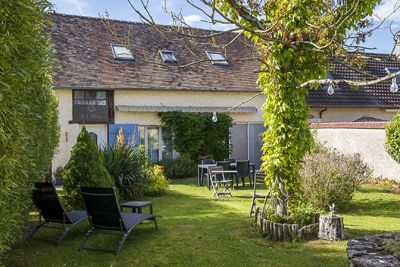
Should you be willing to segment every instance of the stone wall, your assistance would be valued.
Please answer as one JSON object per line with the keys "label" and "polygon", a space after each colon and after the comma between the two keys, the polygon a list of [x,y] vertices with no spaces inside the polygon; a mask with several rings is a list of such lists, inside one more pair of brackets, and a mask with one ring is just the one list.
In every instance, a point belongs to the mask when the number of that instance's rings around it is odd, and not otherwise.
{"label": "stone wall", "polygon": [[359,153],[367,164],[373,169],[375,177],[380,177],[392,179],[400,181],[400,165],[395,161],[391,157],[385,150],[385,129],[319,129],[317,132],[317,138],[328,146],[333,147],[344,153]]}

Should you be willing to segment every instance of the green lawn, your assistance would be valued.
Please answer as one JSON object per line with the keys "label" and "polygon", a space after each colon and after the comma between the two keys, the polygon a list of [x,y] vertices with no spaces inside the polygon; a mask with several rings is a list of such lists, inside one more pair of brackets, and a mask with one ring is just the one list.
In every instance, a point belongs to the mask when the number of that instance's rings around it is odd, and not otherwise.
{"label": "green lawn", "polygon": [[[132,232],[120,255],[116,256],[111,253],[95,251],[77,251],[80,239],[88,228],[86,223],[72,231],[59,248],[50,243],[37,240],[25,241],[15,246],[5,257],[3,265],[10,266],[172,266],[333,266],[348,266],[346,255],[346,242],[313,241],[305,243],[274,243],[262,238],[260,234],[252,228],[248,215],[251,189],[233,191],[234,198],[215,200],[211,198],[211,192],[204,187],[197,187],[193,178],[173,182],[167,195],[153,199],[155,213],[163,216],[159,221],[159,230],[155,230],[152,222],[144,223]],[[391,192],[386,186],[363,186],[355,197],[345,215],[346,238],[352,238],[370,233],[391,232],[400,230],[400,194]],[[118,238],[108,235],[102,235],[93,240],[92,244],[107,246],[117,245]],[[46,235],[54,234],[53,230],[46,229],[40,233]]]}

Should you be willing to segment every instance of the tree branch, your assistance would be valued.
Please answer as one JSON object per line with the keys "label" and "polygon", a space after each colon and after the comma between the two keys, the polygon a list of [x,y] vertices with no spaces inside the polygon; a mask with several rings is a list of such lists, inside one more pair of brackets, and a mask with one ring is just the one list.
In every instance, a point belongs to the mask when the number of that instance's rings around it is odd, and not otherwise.
{"label": "tree branch", "polygon": [[337,85],[340,83],[345,83],[350,85],[359,87],[362,86],[367,86],[376,84],[396,77],[400,75],[400,70],[398,71],[393,73],[377,79],[365,81],[355,81],[344,79],[337,79],[333,80],[329,79],[316,79],[310,80],[301,84],[299,87],[305,87],[312,84],[329,85]]}

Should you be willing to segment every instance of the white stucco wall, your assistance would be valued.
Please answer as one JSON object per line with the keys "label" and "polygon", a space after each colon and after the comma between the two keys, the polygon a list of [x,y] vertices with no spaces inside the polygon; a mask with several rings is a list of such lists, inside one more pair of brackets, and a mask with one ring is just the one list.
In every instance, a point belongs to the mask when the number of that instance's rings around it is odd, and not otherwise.
{"label": "white stucco wall", "polygon": [[68,124],[72,119],[72,90],[60,90],[62,89],[54,91],[58,99],[59,116],[60,132],[60,140],[56,155],[54,156],[52,166],[53,170],[60,166],[64,166],[67,162],[70,156],[71,149],[75,144],[77,138],[79,134],[79,124]]}
{"label": "white stucco wall", "polygon": [[[230,107],[247,99],[254,95],[254,93],[213,92],[186,92],[168,91],[164,92],[156,91],[137,91],[119,90],[114,92],[114,105],[152,106],[165,105],[163,106],[200,107]],[[55,92],[59,102],[60,143],[52,164],[53,170],[59,166],[64,166],[67,162],[70,156],[71,150],[75,143],[80,131],[81,126],[77,124],[72,124],[68,123],[72,120],[72,90],[68,89],[57,89]],[[161,123],[156,112],[123,112],[115,111],[115,124],[126,124],[153,125],[157,126]],[[230,114],[236,123],[252,122],[253,123],[263,123],[262,112],[261,107],[265,100],[264,96],[260,96],[243,105],[257,108],[258,113],[234,113]]]}
{"label": "white stucco wall", "polygon": [[[386,109],[380,108],[329,108],[322,113],[322,120],[319,122],[343,122],[354,121],[362,117],[372,117],[383,120],[391,120],[396,113],[392,111]],[[319,112],[324,108],[311,108],[310,114],[314,117],[313,121],[315,122],[319,120]]]}
{"label": "white stucco wall", "polygon": [[[114,105],[153,106],[170,106],[193,107],[231,107],[249,98],[255,94],[253,93],[233,92],[198,92],[186,91],[182,92],[174,91],[134,91],[120,90],[114,92]],[[115,112],[115,123],[137,123],[141,125],[160,125],[160,121],[157,113],[145,112],[136,113],[132,112]],[[265,101],[265,96],[259,96],[247,103],[243,104],[243,107],[256,107],[258,112],[256,113],[230,113],[236,123],[245,122],[263,122],[261,106]]]}
{"label": "white stucco wall", "polygon": [[[233,106],[251,97],[255,93],[231,92],[184,92],[168,91],[164,92],[158,91],[137,91],[119,90],[114,92],[114,105],[156,106],[161,105],[167,106],[218,107],[224,106],[226,107]],[[345,152],[352,153],[358,152],[364,156],[366,161],[374,168],[377,176],[391,177],[400,179],[400,169],[386,153],[383,146],[384,138],[384,130],[343,130],[323,129],[319,131],[320,140],[328,140],[329,144]],[[60,144],[53,161],[53,169],[66,164],[70,156],[71,149],[75,145],[80,129],[80,125],[68,123],[72,120],[72,91],[68,89],[57,89],[55,92],[59,102]],[[390,120],[394,114],[383,109],[359,109],[355,108],[343,109],[335,109],[331,108],[323,114],[323,122],[346,121],[353,121],[361,117],[366,116]],[[154,112],[121,112],[115,111],[115,123],[133,123],[141,125],[160,125],[159,116]],[[242,106],[257,107],[257,113],[230,113],[236,123],[264,123],[261,107],[265,100],[265,96],[259,96]],[[311,109],[311,113],[318,119],[320,109]]]}
{"label": "white stucco wall", "polygon": [[374,170],[373,176],[394,179],[400,182],[400,165],[391,158],[384,148],[385,138],[385,133],[384,129],[319,129],[317,132],[317,136],[320,141],[325,142],[327,146],[333,147],[344,153],[359,153],[367,164]]}

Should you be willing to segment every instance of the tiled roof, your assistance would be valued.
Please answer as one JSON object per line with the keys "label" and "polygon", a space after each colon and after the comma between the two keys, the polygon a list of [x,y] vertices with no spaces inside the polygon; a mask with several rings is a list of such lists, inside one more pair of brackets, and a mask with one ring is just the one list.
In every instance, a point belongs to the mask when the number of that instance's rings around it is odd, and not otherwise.
{"label": "tiled roof", "polygon": [[[400,91],[396,93],[392,93],[389,89],[391,84],[391,80],[356,89],[352,88],[347,84],[340,84],[333,95],[328,95],[324,87],[317,90],[310,90],[307,100],[311,106],[330,107],[400,107]],[[374,75],[375,76],[367,76],[351,68],[347,67],[347,63],[330,63],[333,68],[331,72],[334,79],[360,80],[367,79],[374,79],[374,77],[382,77],[387,75],[384,68],[395,68],[400,69],[400,61],[395,58],[397,57],[387,54],[365,53],[366,63],[365,67],[362,71],[366,73]]]}
{"label": "tiled roof", "polygon": [[[54,70],[53,84],[55,88],[84,88],[144,90],[229,91],[259,91],[256,83],[257,75],[254,71],[260,67],[259,61],[232,61],[231,58],[248,58],[253,56],[255,50],[246,44],[239,37],[227,50],[227,56],[230,66],[215,66],[208,62],[202,62],[177,70],[176,68],[168,69],[159,65],[145,62],[144,58],[155,58],[160,49],[173,50],[180,64],[186,64],[196,60],[196,54],[205,54],[205,50],[216,50],[211,45],[205,44],[197,45],[193,51],[188,50],[181,37],[171,33],[163,35],[150,26],[144,24],[124,21],[110,20],[113,30],[118,36],[123,37],[130,34],[130,41],[135,54],[135,61],[115,60],[112,55],[110,43],[118,43],[100,19],[95,18],[52,13],[48,15],[55,21],[51,31],[58,64]],[[333,95],[328,95],[325,89],[311,90],[307,98],[310,107],[380,107],[395,108],[400,107],[400,92],[394,94],[389,91],[390,81],[354,90],[342,83]],[[383,54],[373,54],[369,53],[365,71],[380,77],[385,75],[384,67],[400,68],[400,63],[394,56]],[[358,79],[363,77],[358,72],[348,68],[346,64],[333,63],[332,76],[337,79]],[[159,62],[163,64],[160,58]]]}
{"label": "tiled roof", "polygon": [[[174,68],[169,69],[157,64],[148,63],[150,58],[153,63],[160,49],[173,50],[180,65],[186,64],[199,60],[198,55],[206,58],[206,50],[217,50],[209,44],[197,45],[189,50],[186,43],[181,41],[182,37],[172,33],[163,35],[147,24],[113,20],[110,22],[114,32],[123,39],[130,34],[130,43],[135,54],[135,61],[114,60],[110,47],[110,43],[118,43],[101,20],[97,18],[58,14],[49,14],[54,21],[51,31],[59,67],[55,69],[53,84],[55,88],[94,88],[117,89],[168,90],[180,90],[255,91],[259,92],[256,82],[257,76],[255,72],[261,64],[256,61],[230,61],[230,57],[240,57],[245,58],[254,57],[254,50],[245,46],[240,37],[227,48],[227,58],[230,66],[219,66],[213,65],[209,62],[202,62],[178,70]],[[158,55],[158,63],[163,64],[161,59]]]}
{"label": "tiled roof", "polygon": [[376,122],[378,121],[374,121],[372,122],[340,122],[320,123],[312,123],[310,124],[310,128],[315,129],[365,129],[384,129],[387,122],[386,121]]}

